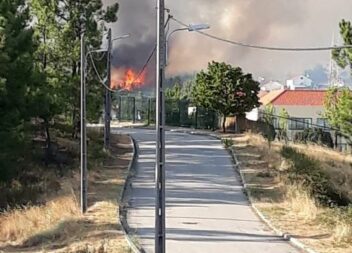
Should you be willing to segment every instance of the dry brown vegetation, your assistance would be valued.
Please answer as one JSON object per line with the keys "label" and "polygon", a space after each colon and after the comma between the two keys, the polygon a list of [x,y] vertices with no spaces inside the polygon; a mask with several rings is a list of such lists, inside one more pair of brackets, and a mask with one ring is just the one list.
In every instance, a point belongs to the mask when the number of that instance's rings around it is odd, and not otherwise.
{"label": "dry brown vegetation", "polygon": [[94,253],[129,252],[127,245],[118,222],[118,195],[122,188],[127,174],[127,167],[130,160],[132,151],[129,136],[114,136],[111,155],[101,164],[100,160],[90,162],[88,197],[89,207],[86,215],[81,215],[79,208],[79,174],[75,172],[71,175],[60,179],[60,189],[57,194],[50,196],[45,204],[29,206],[10,210],[0,215],[0,252],[36,252],[79,253],[90,252]]}
{"label": "dry brown vegetation", "polygon": [[[235,151],[241,164],[241,168],[249,187],[250,192],[255,205],[280,229],[293,235],[315,250],[322,253],[347,253],[352,252],[352,207],[331,207],[321,204],[308,188],[301,183],[288,180],[287,172],[292,165],[292,161],[284,159],[281,152],[283,144],[278,142],[273,142],[270,150],[268,144],[261,136],[253,134],[244,134],[225,138],[233,138]],[[291,145],[294,149],[317,162],[323,175],[327,176],[329,186],[351,203],[352,199],[352,157],[334,151],[311,145]]]}

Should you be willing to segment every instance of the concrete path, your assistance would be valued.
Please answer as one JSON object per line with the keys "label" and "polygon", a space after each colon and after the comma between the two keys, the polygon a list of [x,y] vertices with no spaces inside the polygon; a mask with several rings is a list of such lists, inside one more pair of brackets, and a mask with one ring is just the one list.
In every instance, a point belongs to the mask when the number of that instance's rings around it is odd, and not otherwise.
{"label": "concrete path", "polygon": [[[279,237],[275,236],[259,219],[251,209],[232,165],[230,157],[219,141],[209,137],[197,136],[180,133],[167,132],[167,187],[167,212],[167,253],[216,253],[221,252],[232,253],[296,253],[301,252]],[[135,232],[141,246],[149,253],[154,252],[154,166],[155,152],[154,131],[139,129],[124,129],[123,132],[132,134],[137,142],[139,149],[139,155],[137,163],[137,173],[132,182],[132,189],[128,194],[130,207],[128,213],[128,224]]]}

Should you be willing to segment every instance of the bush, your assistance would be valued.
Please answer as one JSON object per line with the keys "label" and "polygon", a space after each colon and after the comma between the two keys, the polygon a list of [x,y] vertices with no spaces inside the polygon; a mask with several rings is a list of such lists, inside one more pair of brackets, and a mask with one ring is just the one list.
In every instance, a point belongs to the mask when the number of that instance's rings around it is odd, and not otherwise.
{"label": "bush", "polygon": [[231,139],[222,139],[222,143],[224,144],[225,148],[229,148],[233,146],[234,145],[234,141]]}
{"label": "bush", "polygon": [[271,147],[271,143],[275,140],[276,136],[276,132],[275,127],[271,124],[264,121],[258,121],[257,127],[256,131],[262,135],[267,141],[269,145],[269,147]]}
{"label": "bush", "polygon": [[319,128],[308,128],[310,129],[306,129],[302,132],[299,132],[294,135],[294,142],[298,142],[307,144],[308,143],[315,143],[319,145],[326,146],[330,148],[334,148],[333,140],[331,136],[330,132],[326,132]]}
{"label": "bush", "polygon": [[304,154],[297,151],[293,148],[285,146],[281,151],[281,155],[292,162],[292,166],[288,171],[288,179],[291,184],[299,184],[307,188],[307,189],[315,198],[318,201],[322,204],[327,205],[337,204],[338,205],[347,205],[348,202],[341,194],[331,187],[328,176],[320,169],[321,165],[318,161],[310,158]]}

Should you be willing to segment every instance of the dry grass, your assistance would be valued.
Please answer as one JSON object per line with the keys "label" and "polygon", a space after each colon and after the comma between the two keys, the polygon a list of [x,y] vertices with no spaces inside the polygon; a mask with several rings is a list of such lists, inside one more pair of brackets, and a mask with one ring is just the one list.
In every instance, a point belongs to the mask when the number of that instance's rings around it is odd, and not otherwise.
{"label": "dry grass", "polygon": [[287,187],[287,191],[285,201],[289,211],[292,214],[296,215],[306,221],[313,221],[317,218],[319,210],[318,204],[317,203],[311,195],[306,191],[302,185],[288,185]]}
{"label": "dry grass", "polygon": [[62,220],[80,217],[80,212],[75,197],[71,196],[60,197],[50,202],[43,206],[34,206],[21,209],[17,209],[4,214],[0,219],[0,242],[11,241],[13,242],[22,240],[40,232],[40,231],[47,230],[54,226]]}
{"label": "dry grass", "polygon": [[[350,215],[346,215],[347,211],[339,208],[333,209],[320,206],[305,188],[300,185],[292,185],[286,184],[285,172],[291,165],[291,163],[283,159],[280,153],[283,144],[278,142],[273,142],[270,150],[266,140],[259,135],[251,134],[240,135],[232,136],[235,143],[235,149],[248,185],[255,184],[255,188],[250,190],[255,204],[274,224],[282,230],[296,236],[306,244],[321,253],[352,253],[352,221]],[[352,177],[351,156],[342,154],[328,149],[311,145],[290,145],[302,153],[319,161],[322,166],[321,169],[329,175],[329,179],[331,184],[342,193],[352,199]],[[253,166],[252,160],[257,163],[262,161],[264,166]],[[270,177],[264,180],[259,176],[264,173]]]}
{"label": "dry grass", "polygon": [[347,224],[347,223],[343,221],[339,221],[341,222],[338,222],[334,230],[334,238],[340,243],[351,243],[352,241],[352,228],[351,224]]}
{"label": "dry grass", "polygon": [[107,162],[109,166],[105,168],[98,164],[94,164],[89,173],[88,202],[88,213],[82,216],[76,199],[79,194],[79,174],[76,173],[70,177],[61,179],[61,190],[56,198],[51,198],[45,205],[29,207],[10,211],[0,216],[0,252],[32,252],[79,253],[120,253],[129,251],[117,219],[118,215],[118,204],[117,197],[124,183],[127,173],[126,169],[131,157],[131,149],[129,137],[123,136],[115,136],[112,140],[112,154]]}

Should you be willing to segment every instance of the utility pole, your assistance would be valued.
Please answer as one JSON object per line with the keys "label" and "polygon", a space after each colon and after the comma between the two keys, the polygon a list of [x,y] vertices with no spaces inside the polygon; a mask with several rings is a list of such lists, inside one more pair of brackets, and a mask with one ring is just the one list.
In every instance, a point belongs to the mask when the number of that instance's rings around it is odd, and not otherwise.
{"label": "utility pole", "polygon": [[86,78],[86,65],[85,48],[84,33],[81,36],[81,100],[81,117],[80,121],[81,137],[80,135],[81,141],[81,155],[80,159],[81,175],[81,213],[85,213],[87,209],[87,152],[86,129],[86,86],[85,82]]}
{"label": "utility pole", "polygon": [[[106,89],[105,89],[104,110],[104,150],[108,150],[110,146],[110,133],[111,113],[111,94],[110,90]],[[112,40],[112,36],[111,27],[108,31],[108,35],[107,40],[108,40],[107,61],[107,86],[111,88],[111,60]]]}
{"label": "utility pole", "polygon": [[165,103],[164,90],[166,45],[165,30],[165,5],[164,0],[158,0],[157,9],[157,49],[156,84],[156,154],[155,185],[156,190],[155,221],[155,253],[165,253],[166,247],[165,242],[165,131],[164,127],[165,123],[165,112],[164,107]]}

